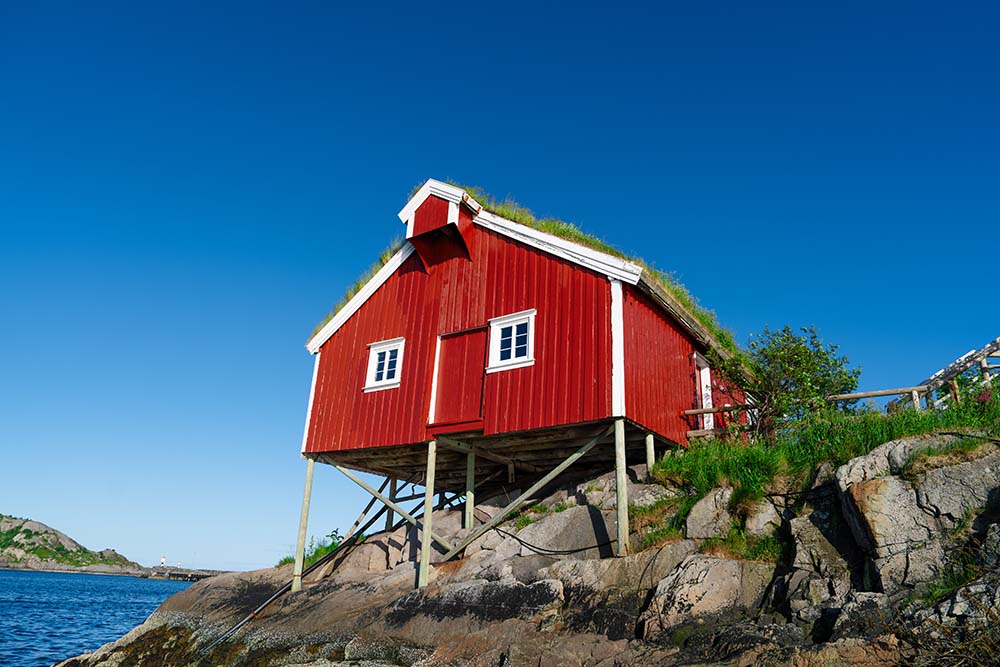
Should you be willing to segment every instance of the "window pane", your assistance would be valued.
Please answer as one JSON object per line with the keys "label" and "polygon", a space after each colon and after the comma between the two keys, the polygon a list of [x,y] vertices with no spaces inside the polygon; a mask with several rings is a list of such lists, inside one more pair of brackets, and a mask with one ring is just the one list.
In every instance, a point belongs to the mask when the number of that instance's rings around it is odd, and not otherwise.
{"label": "window pane", "polygon": [[526,336],[528,331],[528,322],[523,322],[516,325],[517,331],[517,336]]}
{"label": "window pane", "polygon": [[376,382],[382,381],[383,379],[386,357],[386,352],[382,351],[377,353],[377,359],[375,376],[374,378]]}
{"label": "window pane", "polygon": [[385,377],[390,380],[396,378],[396,369],[397,365],[398,349],[391,349],[388,354],[388,363]]}
{"label": "window pane", "polygon": [[519,345],[515,347],[515,358],[520,358],[529,356],[528,355],[526,343],[524,346]]}
{"label": "window pane", "polygon": [[499,360],[504,361],[511,359],[513,341],[513,326],[505,326],[500,329],[500,349]]}

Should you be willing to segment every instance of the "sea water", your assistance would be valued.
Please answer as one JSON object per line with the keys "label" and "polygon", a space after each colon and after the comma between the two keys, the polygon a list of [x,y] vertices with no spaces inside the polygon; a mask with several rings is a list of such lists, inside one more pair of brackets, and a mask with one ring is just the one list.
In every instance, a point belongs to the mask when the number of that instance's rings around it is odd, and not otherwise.
{"label": "sea water", "polygon": [[57,662],[97,648],[120,637],[139,624],[167,598],[191,585],[187,582],[72,573],[54,573],[0,570],[0,667],[48,667]]}

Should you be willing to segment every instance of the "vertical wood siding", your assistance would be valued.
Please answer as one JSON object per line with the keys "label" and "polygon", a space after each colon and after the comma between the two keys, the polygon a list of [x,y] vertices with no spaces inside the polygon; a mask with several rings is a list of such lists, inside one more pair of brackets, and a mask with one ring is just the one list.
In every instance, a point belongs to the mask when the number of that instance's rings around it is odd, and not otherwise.
{"label": "vertical wood siding", "polygon": [[430,196],[417,208],[414,214],[413,234],[418,235],[446,225],[448,220],[448,216],[449,202],[441,198],[434,196]]}
{"label": "vertical wood siding", "polygon": [[626,415],[633,421],[677,443],[687,443],[686,433],[691,427],[681,413],[698,405],[698,387],[696,382],[693,355],[695,348],[691,340],[653,303],[633,286],[625,286],[624,303],[626,398]]}
{"label": "vertical wood siding", "polygon": [[[486,375],[483,397],[484,428],[487,435],[600,419],[611,415],[610,281],[587,270],[476,226],[472,231],[470,259],[455,257],[426,268],[415,253],[322,348],[306,450],[316,452],[422,442],[430,438],[426,430],[437,336],[485,325],[490,318],[535,308],[535,365]],[[406,343],[399,388],[363,393],[369,343],[405,336]]]}

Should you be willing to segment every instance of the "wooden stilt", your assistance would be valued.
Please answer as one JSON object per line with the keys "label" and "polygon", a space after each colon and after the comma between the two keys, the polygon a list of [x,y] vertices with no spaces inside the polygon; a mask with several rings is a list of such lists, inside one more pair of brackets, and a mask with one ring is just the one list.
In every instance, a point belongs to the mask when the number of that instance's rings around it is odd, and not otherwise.
{"label": "wooden stilt", "polygon": [[647,472],[647,478],[652,478],[653,467],[655,463],[655,458],[654,437],[652,433],[646,433],[645,441]]}
{"label": "wooden stilt", "polygon": [[617,556],[622,557],[628,555],[629,528],[627,482],[625,428],[624,419],[617,419],[614,426],[615,441],[616,489],[617,535]]}
{"label": "wooden stilt", "polygon": [[[397,480],[394,478],[390,478],[389,494],[388,495],[389,499],[395,501],[397,492]],[[387,513],[385,528],[387,532],[392,530],[394,519],[394,514],[390,507]]]}
{"label": "wooden stilt", "polygon": [[301,590],[301,580],[303,568],[305,543],[306,542],[308,519],[312,484],[315,462],[310,457],[307,462],[306,478],[300,515],[300,519],[291,586],[291,592],[297,592]]}
{"label": "wooden stilt", "polygon": [[428,444],[423,525],[423,529],[420,539],[421,547],[418,577],[418,587],[426,587],[429,581],[429,572],[432,529],[434,482],[436,462],[436,442],[431,440]]}
{"label": "wooden stilt", "polygon": [[919,392],[916,390],[911,391],[911,397],[914,409],[920,411],[921,409]]}
{"label": "wooden stilt", "polygon": [[474,450],[467,453],[466,472],[465,509],[464,508],[463,527],[466,529],[472,529],[474,525],[475,491],[475,476],[476,454]]}

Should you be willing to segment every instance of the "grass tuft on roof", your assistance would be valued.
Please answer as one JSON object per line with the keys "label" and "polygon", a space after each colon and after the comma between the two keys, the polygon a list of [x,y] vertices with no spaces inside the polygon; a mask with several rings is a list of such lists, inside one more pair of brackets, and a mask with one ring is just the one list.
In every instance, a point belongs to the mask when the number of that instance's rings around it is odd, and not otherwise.
{"label": "grass tuft on roof", "polygon": [[343,307],[381,270],[403,245],[405,239],[397,236],[381,253],[378,259],[354,282],[326,316],[313,330],[312,336],[316,335],[326,324],[330,322]]}
{"label": "grass tuft on roof", "polygon": [[[529,209],[520,204],[509,195],[501,201],[479,187],[466,185],[446,179],[446,183],[462,189],[482,205],[485,210],[498,216],[569,241],[640,265],[709,332],[722,347],[732,353],[739,354],[740,350],[732,333],[721,325],[714,311],[704,307],[671,272],[661,271],[640,258],[628,255],[600,238],[586,232],[573,223],[555,218],[539,218]],[[389,260],[402,245],[404,239],[398,238],[382,254],[379,259],[355,282],[327,316],[314,330],[313,335],[319,332],[336,314]],[[411,199],[423,185],[423,182],[412,189],[407,199]]]}

